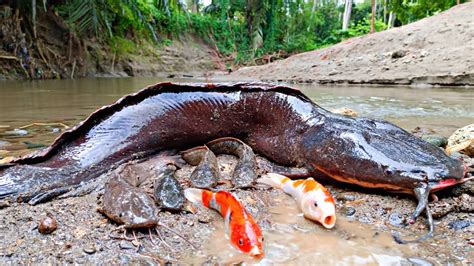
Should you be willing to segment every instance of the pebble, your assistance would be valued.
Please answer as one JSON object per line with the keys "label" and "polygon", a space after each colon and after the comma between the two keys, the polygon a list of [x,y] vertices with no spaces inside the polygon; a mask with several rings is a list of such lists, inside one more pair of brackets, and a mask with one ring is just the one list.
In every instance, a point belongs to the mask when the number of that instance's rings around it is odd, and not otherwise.
{"label": "pebble", "polygon": [[348,206],[350,207],[346,207],[342,210],[346,213],[344,214],[349,217],[349,216],[353,216],[356,212],[356,209],[352,207]]}
{"label": "pebble", "polygon": [[48,215],[48,216],[40,220],[38,227],[39,232],[43,234],[49,234],[56,230],[57,228],[57,222],[55,218],[50,215]]}
{"label": "pebble", "polygon": [[134,249],[134,246],[128,241],[122,240],[119,244],[120,249]]}
{"label": "pebble", "polygon": [[448,140],[446,137],[437,135],[424,135],[421,137],[424,141],[428,142],[433,145],[439,147],[444,147],[447,145],[448,141]]}
{"label": "pebble", "polygon": [[340,72],[334,69],[328,74],[330,76],[339,74]]}
{"label": "pebble", "polygon": [[180,184],[176,179],[175,174],[175,169],[165,169],[162,174],[162,177],[155,181],[155,185],[154,192],[155,200],[160,207],[169,210],[174,211],[178,211],[182,209],[185,201],[183,189]]}
{"label": "pebble", "polygon": [[398,213],[394,212],[389,215],[389,221],[391,225],[399,227],[404,225],[404,220],[402,216]]}
{"label": "pebble", "polygon": [[129,255],[125,254],[120,254],[119,253],[118,258],[120,262],[120,264],[129,264],[130,260],[131,259]]}
{"label": "pebble", "polygon": [[412,265],[419,266],[431,266],[434,264],[424,259],[416,257],[412,257],[407,259]]}
{"label": "pebble", "polygon": [[83,250],[85,253],[90,254],[94,254],[96,251],[96,249],[94,245],[89,245],[91,246],[84,247]]}
{"label": "pebble", "polygon": [[367,224],[373,223],[373,219],[369,217],[365,216],[363,216],[358,219],[359,221],[359,222]]}
{"label": "pebble", "polygon": [[86,262],[87,261],[83,258],[76,258],[75,260],[75,264],[85,264]]}
{"label": "pebble", "polygon": [[343,194],[338,194],[336,197],[337,200],[348,201],[353,201],[357,199],[357,198],[354,194],[346,193],[341,193]]}
{"label": "pebble", "polygon": [[19,129],[15,129],[11,131],[7,131],[3,133],[4,135],[11,136],[23,136],[28,135],[28,131],[27,130]]}
{"label": "pebble", "polygon": [[5,208],[10,206],[10,202],[6,200],[0,200],[0,209]]}
{"label": "pebble", "polygon": [[397,58],[401,58],[405,56],[406,56],[406,52],[403,50],[399,50],[394,52],[393,52],[391,56],[391,58],[395,59]]}
{"label": "pebble", "polygon": [[470,221],[466,220],[456,219],[458,220],[453,221],[448,224],[448,227],[455,230],[459,230],[470,226]]}

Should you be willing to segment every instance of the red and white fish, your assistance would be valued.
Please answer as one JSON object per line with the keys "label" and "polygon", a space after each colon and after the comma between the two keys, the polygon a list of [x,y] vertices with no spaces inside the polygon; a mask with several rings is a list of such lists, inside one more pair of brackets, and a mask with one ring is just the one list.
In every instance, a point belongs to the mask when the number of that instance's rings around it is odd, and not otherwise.
{"label": "red and white fish", "polygon": [[336,222],[335,207],[334,199],[326,188],[312,178],[308,178],[304,180],[292,180],[285,176],[273,173],[268,173],[257,180],[257,182],[269,185],[275,188],[281,189],[286,193],[291,195],[296,201],[303,213],[305,218],[321,223],[324,227],[329,229],[334,227]]}
{"label": "red and white fish", "polygon": [[194,203],[200,204],[218,211],[225,219],[226,234],[230,239],[232,244],[241,251],[248,254],[252,257],[256,258],[260,258],[264,256],[263,247],[263,236],[261,230],[258,225],[237,198],[227,191],[222,191],[214,192],[207,190],[193,188],[189,188],[184,191],[186,199]]}

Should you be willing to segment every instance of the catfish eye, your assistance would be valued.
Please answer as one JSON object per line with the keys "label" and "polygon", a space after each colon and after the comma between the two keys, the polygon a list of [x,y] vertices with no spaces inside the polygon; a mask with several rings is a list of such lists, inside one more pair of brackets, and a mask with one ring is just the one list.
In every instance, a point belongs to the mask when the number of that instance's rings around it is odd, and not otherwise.
{"label": "catfish eye", "polygon": [[317,207],[318,207],[318,203],[316,202],[314,202],[314,206]]}
{"label": "catfish eye", "polygon": [[239,239],[239,245],[242,246],[243,244],[243,239]]}

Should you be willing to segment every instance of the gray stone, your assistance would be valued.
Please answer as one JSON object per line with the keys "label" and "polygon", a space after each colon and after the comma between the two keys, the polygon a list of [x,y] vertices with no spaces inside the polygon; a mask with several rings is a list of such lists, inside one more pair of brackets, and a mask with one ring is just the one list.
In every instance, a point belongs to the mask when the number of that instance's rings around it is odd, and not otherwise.
{"label": "gray stone", "polygon": [[448,140],[446,137],[437,135],[424,135],[421,137],[424,141],[428,142],[433,145],[439,147],[444,147],[447,145],[448,141]]}
{"label": "gray stone", "polygon": [[402,216],[398,213],[394,212],[395,213],[391,213],[389,217],[389,221],[391,225],[399,227],[403,226],[404,222],[404,220]]}
{"label": "gray stone", "polygon": [[128,241],[123,240],[123,242],[122,240],[119,244],[120,249],[124,249],[125,250],[130,249],[134,249],[134,246]]}
{"label": "gray stone", "polygon": [[448,224],[448,227],[455,230],[460,230],[462,229],[470,226],[470,221],[468,220],[456,219]]}
{"label": "gray stone", "polygon": [[94,254],[96,251],[96,249],[94,245],[90,245],[88,246],[83,248],[83,251],[88,254]]}

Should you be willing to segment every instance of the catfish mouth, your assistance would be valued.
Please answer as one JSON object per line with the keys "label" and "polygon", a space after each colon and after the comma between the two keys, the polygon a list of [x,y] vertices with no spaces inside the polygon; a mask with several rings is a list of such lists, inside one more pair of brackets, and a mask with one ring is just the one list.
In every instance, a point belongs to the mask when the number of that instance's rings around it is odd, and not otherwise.
{"label": "catfish mouth", "polygon": [[431,188],[431,192],[435,192],[443,189],[449,187],[459,184],[463,183],[469,180],[474,179],[474,176],[467,177],[468,173],[468,165],[464,162],[462,166],[463,169],[463,173],[461,178],[448,177],[437,182],[433,182],[430,186]]}
{"label": "catfish mouth", "polygon": [[449,179],[442,180],[439,182],[433,185],[431,185],[431,192],[435,192],[441,190],[445,188],[450,187],[459,183],[461,183],[464,181],[457,180],[453,178],[449,178]]}

